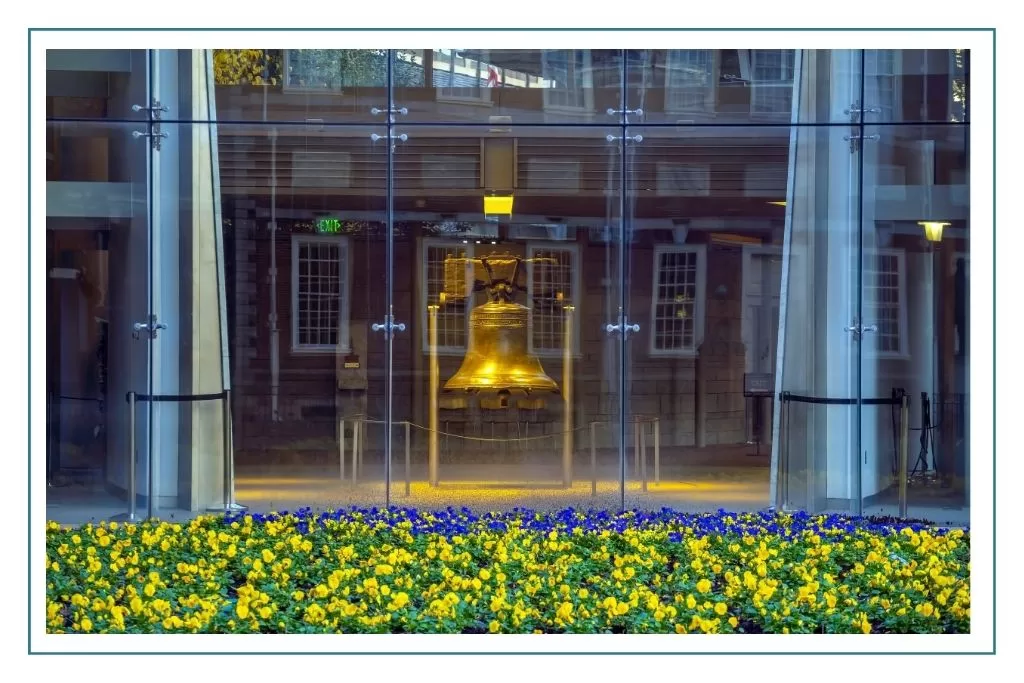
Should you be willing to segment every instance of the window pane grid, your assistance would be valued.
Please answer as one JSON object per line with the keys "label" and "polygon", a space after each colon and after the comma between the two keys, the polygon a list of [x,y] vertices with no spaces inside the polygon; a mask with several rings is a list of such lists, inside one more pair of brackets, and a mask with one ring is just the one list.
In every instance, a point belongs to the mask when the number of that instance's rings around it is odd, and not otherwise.
{"label": "window pane grid", "polygon": [[865,287],[864,306],[864,316],[866,323],[877,325],[877,331],[874,335],[879,353],[901,353],[901,294],[899,280],[899,257],[894,254],[878,254],[867,260],[864,278]]}
{"label": "window pane grid", "polygon": [[714,108],[710,96],[713,74],[713,54],[711,50],[670,50],[667,57],[666,70],[666,91],[667,97],[666,108],[671,111],[702,111]]}
{"label": "window pane grid", "polygon": [[584,75],[585,67],[584,52],[579,50],[546,50],[544,54],[543,70],[544,76],[550,83],[550,88],[547,92],[548,105],[569,108],[586,108]]}
{"label": "window pane grid", "polygon": [[532,264],[531,301],[532,343],[534,350],[561,350],[564,346],[564,306],[574,302],[575,298],[572,275],[573,271],[573,251],[564,249],[535,250],[532,254],[533,258],[551,259],[555,262],[540,261]]}
{"label": "window pane grid", "polygon": [[697,254],[693,251],[660,253],[657,265],[657,285],[655,295],[655,310],[654,349],[659,350],[668,350],[677,351],[694,349],[697,276]]}
{"label": "window pane grid", "polygon": [[342,260],[345,254],[340,243],[304,241],[298,244],[297,268],[298,276],[296,296],[297,302],[296,321],[298,346],[336,346],[339,342],[340,315],[342,299]]}
{"label": "window pane grid", "polygon": [[[467,342],[466,315],[467,307],[467,299],[449,299],[439,307],[437,314],[437,342],[439,348],[450,349],[465,349]],[[444,289],[444,264],[447,257],[467,257],[466,249],[452,247],[427,245],[426,250],[426,283],[428,305],[440,305],[440,295]]]}
{"label": "window pane grid", "polygon": [[754,113],[777,114],[788,114],[791,110],[795,63],[795,50],[751,50],[751,61],[753,88],[751,109]]}

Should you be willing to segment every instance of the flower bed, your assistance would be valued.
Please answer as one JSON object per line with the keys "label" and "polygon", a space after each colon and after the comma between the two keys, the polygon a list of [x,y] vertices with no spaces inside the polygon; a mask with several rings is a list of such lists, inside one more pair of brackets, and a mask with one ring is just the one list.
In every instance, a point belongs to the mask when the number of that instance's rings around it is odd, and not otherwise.
{"label": "flower bed", "polygon": [[605,633],[933,633],[969,631],[969,533],[914,524],[830,516],[719,513],[694,515],[671,511],[614,513],[567,510],[546,515],[523,510],[480,515],[450,508],[444,511],[354,510],[315,514],[307,509],[292,513],[230,517],[204,516],[187,523],[98,524],[64,530],[53,522],[47,526],[47,632],[212,633],[410,632],[415,633]]}

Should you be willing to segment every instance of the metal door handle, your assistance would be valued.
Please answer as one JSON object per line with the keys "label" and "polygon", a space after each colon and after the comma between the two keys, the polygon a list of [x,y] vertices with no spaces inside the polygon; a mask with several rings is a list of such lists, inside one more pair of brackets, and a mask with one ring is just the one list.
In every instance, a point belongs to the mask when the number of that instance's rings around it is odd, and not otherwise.
{"label": "metal door handle", "polygon": [[404,332],[406,328],[405,323],[395,323],[393,315],[387,315],[383,323],[373,323],[370,328],[375,332],[385,331],[385,338],[390,338],[395,331]]}
{"label": "metal door handle", "polygon": [[606,333],[611,334],[615,332],[623,332],[624,336],[628,335],[630,332],[637,333],[640,329],[639,324],[624,322],[615,324],[609,323],[605,325],[605,329]]}
{"label": "metal door handle", "polygon": [[139,340],[144,332],[151,340],[157,338],[157,332],[162,329],[167,330],[167,325],[158,321],[156,315],[151,315],[148,322],[135,322],[133,325],[133,337]]}

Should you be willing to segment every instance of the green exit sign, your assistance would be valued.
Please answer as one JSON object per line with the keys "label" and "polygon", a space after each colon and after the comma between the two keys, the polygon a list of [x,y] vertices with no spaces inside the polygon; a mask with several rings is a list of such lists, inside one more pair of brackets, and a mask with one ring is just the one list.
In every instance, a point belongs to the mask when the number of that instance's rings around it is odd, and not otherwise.
{"label": "green exit sign", "polygon": [[317,220],[315,224],[317,233],[339,233],[341,230],[341,223],[340,219],[334,218],[323,218]]}

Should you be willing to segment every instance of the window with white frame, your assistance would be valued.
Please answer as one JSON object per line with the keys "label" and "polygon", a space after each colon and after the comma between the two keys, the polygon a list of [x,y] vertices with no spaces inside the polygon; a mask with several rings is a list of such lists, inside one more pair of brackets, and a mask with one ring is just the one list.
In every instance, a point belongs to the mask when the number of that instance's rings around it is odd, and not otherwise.
{"label": "window with white frame", "polygon": [[878,326],[874,334],[865,337],[873,346],[878,356],[905,356],[907,351],[907,319],[905,273],[905,254],[903,250],[889,249],[878,249],[865,252],[863,315],[866,324]]}
{"label": "window with white frame", "polygon": [[773,116],[787,116],[791,114],[793,88],[795,72],[795,50],[766,49],[766,50],[750,50],[750,63],[752,94],[751,99],[751,114]]}
{"label": "window with white frame", "polygon": [[348,352],[350,345],[348,326],[349,294],[349,244],[347,238],[336,236],[292,235],[292,349],[299,351],[319,351]]}
{"label": "window with white frame", "polygon": [[652,298],[651,353],[659,355],[691,355],[696,352],[703,333],[705,254],[703,247],[662,245],[655,248],[654,259]]}
{"label": "window with white frame", "polygon": [[444,354],[455,354],[464,352],[467,344],[467,314],[471,302],[469,298],[457,299],[448,298],[442,305],[439,298],[445,287],[445,260],[450,257],[471,257],[473,253],[473,245],[454,244],[449,240],[424,239],[422,244],[421,291],[425,293],[426,303],[422,310],[422,345],[424,353],[429,353],[428,313],[426,307],[430,305],[440,305],[437,314],[437,336],[438,352]]}
{"label": "window with white frame", "polygon": [[462,49],[434,49],[433,53],[432,72],[432,84],[435,88],[440,99],[486,102],[490,101],[489,87],[496,84],[498,75],[493,66],[479,60],[466,57]]}
{"label": "window with white frame", "polygon": [[715,107],[714,50],[669,50],[666,55],[665,108],[666,112],[713,112]]}
{"label": "window with white frame", "polygon": [[671,162],[657,162],[656,169],[657,194],[663,196],[710,196],[710,167],[706,164],[698,164]]}
{"label": "window with white frame", "polygon": [[543,91],[545,109],[593,110],[593,74],[591,66],[591,55],[589,50],[544,50],[542,54],[542,71],[545,87]]}
{"label": "window with white frame", "polygon": [[[575,305],[573,319],[578,321],[580,308],[579,259],[576,245],[555,245],[528,244],[527,249],[527,258],[543,260],[528,263],[529,278],[526,304],[530,310],[530,351],[539,355],[556,355],[564,352],[565,317],[565,305]],[[579,351],[579,333],[573,336],[573,354]]]}
{"label": "window with white frame", "polygon": [[898,89],[898,57],[899,51],[888,49],[864,50],[865,89],[865,100],[868,108],[876,108],[881,111],[873,114],[878,121],[898,121],[900,114],[900,101]]}

